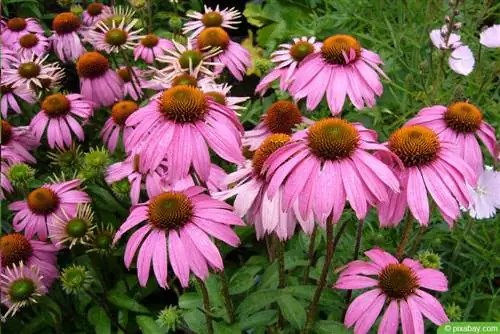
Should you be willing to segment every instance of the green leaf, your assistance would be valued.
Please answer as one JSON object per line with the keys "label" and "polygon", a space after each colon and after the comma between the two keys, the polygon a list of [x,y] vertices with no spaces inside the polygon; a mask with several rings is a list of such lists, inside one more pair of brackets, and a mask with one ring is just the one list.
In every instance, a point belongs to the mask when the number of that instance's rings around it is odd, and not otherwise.
{"label": "green leaf", "polygon": [[107,296],[107,299],[114,305],[120,308],[129,310],[134,312],[141,313],[150,313],[148,309],[144,306],[140,304],[134,299],[122,292],[117,290],[111,290]]}
{"label": "green leaf", "polygon": [[260,281],[259,290],[271,289],[275,289],[277,288],[279,284],[279,280],[278,263],[275,261],[274,263],[267,267],[267,268],[264,273],[261,277]]}
{"label": "green leaf", "polygon": [[306,312],[303,305],[298,301],[290,295],[284,295],[278,298],[277,302],[281,310],[281,312],[284,318],[291,323],[294,328],[300,329],[304,327],[306,319]]}
{"label": "green leaf", "polygon": [[188,327],[192,330],[197,333],[202,333],[206,332],[206,325],[205,316],[200,310],[196,309],[193,309],[183,312],[183,318]]}
{"label": "green leaf", "polygon": [[[126,310],[119,310],[118,313],[118,322],[122,327],[126,328],[128,323],[128,316],[129,312]],[[125,334],[123,331],[119,330],[118,333],[121,334],[119,333]]]}
{"label": "green leaf", "polygon": [[149,316],[138,315],[137,317],[136,315],[136,322],[140,329],[143,334],[153,334],[166,333],[166,330],[163,329],[159,326],[157,324],[153,318]]}
{"label": "green leaf", "polygon": [[96,305],[89,309],[87,316],[88,321],[93,325],[97,334],[111,334],[111,321],[103,309],[99,306]]}
{"label": "green leaf", "polygon": [[281,296],[282,296],[282,292],[275,290],[262,290],[253,293],[247,296],[241,303],[236,310],[237,314],[242,315],[251,314],[261,309],[274,302]]}
{"label": "green leaf", "polygon": [[297,267],[303,266],[307,266],[309,263],[309,261],[305,259],[301,251],[289,251],[284,254],[285,260],[285,269],[288,270],[292,270]]}
{"label": "green leaf", "polygon": [[198,308],[202,306],[202,298],[195,292],[187,292],[180,296],[178,303],[179,307],[185,309],[194,309]]}
{"label": "green leaf", "polygon": [[240,324],[240,328],[244,330],[247,329],[254,329],[260,327],[265,327],[274,323],[277,319],[277,310],[264,310],[266,311],[261,311],[254,314],[246,318],[241,319]]}
{"label": "green leaf", "polygon": [[127,215],[128,213],[126,209],[112,196],[112,194],[105,189],[96,185],[90,184],[87,185],[87,189],[94,201],[93,201],[98,207],[104,211],[116,212],[122,215]]}
{"label": "green leaf", "polygon": [[319,320],[321,321],[317,321],[314,327],[314,332],[318,334],[329,334],[333,333],[340,334],[345,334],[352,333],[352,331],[346,328],[345,327],[342,323],[336,321],[330,320]]}
{"label": "green leaf", "polygon": [[244,292],[252,288],[256,281],[256,275],[262,270],[262,266],[248,266],[242,268],[235,273],[230,279],[229,286],[230,294],[239,294]]}
{"label": "green leaf", "polygon": [[234,324],[230,326],[229,325],[218,322],[214,322],[214,330],[215,334],[228,334],[241,333],[241,329],[240,329],[238,324]]}

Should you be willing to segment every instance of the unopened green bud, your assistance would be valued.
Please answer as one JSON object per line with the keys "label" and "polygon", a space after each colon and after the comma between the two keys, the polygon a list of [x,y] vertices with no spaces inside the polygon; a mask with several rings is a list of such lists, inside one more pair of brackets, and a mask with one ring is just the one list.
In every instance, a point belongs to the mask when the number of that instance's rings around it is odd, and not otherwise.
{"label": "unopened green bud", "polygon": [[35,169],[24,163],[18,163],[20,164],[15,164],[9,167],[7,171],[7,176],[9,180],[15,187],[19,188],[23,188],[30,184],[34,179],[36,173]]}
{"label": "unopened green bud", "polygon": [[71,265],[63,270],[61,274],[61,281],[63,289],[67,294],[75,294],[89,288],[93,282],[93,278],[90,272],[84,266],[78,265]]}
{"label": "unopened green bud", "polygon": [[455,322],[463,320],[462,319],[463,315],[462,308],[456,304],[454,303],[452,303],[444,305],[446,313],[451,321],[455,321]]}
{"label": "unopened green bud", "polygon": [[167,332],[175,332],[180,323],[181,317],[180,310],[176,307],[178,306],[168,306],[160,312],[157,319],[157,324],[158,322],[159,326],[167,330]]}
{"label": "unopened green bud", "polygon": [[439,255],[433,252],[428,250],[425,250],[418,253],[417,252],[416,259],[426,268],[439,269],[441,266],[441,260]]}
{"label": "unopened green bud", "polygon": [[258,58],[254,60],[254,61],[256,69],[263,75],[264,74],[271,70],[274,66],[274,63],[269,60],[265,58]]}
{"label": "unopened green bud", "polygon": [[170,18],[168,22],[169,25],[172,30],[177,31],[181,29],[183,25],[182,19],[181,18],[177,16],[174,16]]}

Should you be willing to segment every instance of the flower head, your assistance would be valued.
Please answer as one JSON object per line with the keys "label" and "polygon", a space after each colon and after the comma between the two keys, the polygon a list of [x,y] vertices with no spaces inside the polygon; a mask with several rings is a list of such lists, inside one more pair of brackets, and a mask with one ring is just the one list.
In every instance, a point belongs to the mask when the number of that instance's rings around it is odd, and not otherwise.
{"label": "flower head", "polygon": [[146,85],[146,81],[144,78],[144,71],[134,66],[130,68],[125,67],[121,67],[117,70],[117,74],[118,74],[123,83],[124,97],[129,96],[134,100],[140,100],[144,94],[143,89]]}
{"label": "flower head", "polygon": [[226,83],[218,84],[214,82],[209,78],[207,79],[202,79],[199,83],[200,89],[210,96],[218,103],[226,106],[235,112],[235,113],[240,110],[245,109],[245,107],[238,105],[246,101],[250,98],[248,97],[242,97],[230,96],[230,91],[232,87]]}
{"label": "flower head", "polygon": [[378,333],[398,333],[400,318],[403,333],[424,333],[424,326],[423,317],[427,318],[438,326],[449,321],[443,308],[437,299],[423,290],[447,291],[448,283],[444,274],[438,270],[424,268],[419,262],[407,258],[400,262],[390,254],[380,249],[372,249],[364,253],[371,261],[356,261],[350,262],[341,273],[334,287],[338,289],[354,289],[371,288],[369,292],[364,292],[352,301],[345,315],[344,323],[348,328],[354,326],[354,334],[367,333],[376,321],[385,305],[387,305],[385,312],[379,324]]}
{"label": "flower head", "polygon": [[93,222],[93,217],[94,215],[91,206],[87,204],[77,206],[76,215],[69,215],[63,211],[62,217],[56,216],[56,219],[52,220],[48,226],[50,239],[58,246],[67,245],[70,249],[77,244],[88,244],[92,237],[95,226]]}
{"label": "flower head", "polygon": [[27,162],[34,163],[36,160],[29,151],[31,151],[38,147],[40,143],[33,134],[29,128],[25,126],[15,127],[5,120],[0,120],[0,127],[1,132],[0,137],[0,149],[2,153],[2,158],[10,163],[23,162]]}
{"label": "flower head", "polygon": [[4,119],[7,118],[8,112],[10,110],[14,110],[17,114],[21,114],[22,112],[21,108],[16,98],[23,100],[27,103],[31,104],[35,104],[35,97],[32,90],[28,87],[24,85],[14,87],[10,84],[1,84],[0,87],[1,97],[0,104],[1,114]]}
{"label": "flower head", "polygon": [[139,58],[143,60],[148,64],[152,64],[157,57],[164,56],[167,50],[171,50],[174,49],[174,44],[170,40],[162,38],[154,34],[149,34],[142,37],[138,45],[134,49],[134,59],[137,61]]}
{"label": "flower head", "polygon": [[126,266],[130,267],[135,254],[138,250],[137,267],[140,286],[145,286],[149,277],[151,263],[158,283],[162,287],[167,287],[167,262],[172,268],[174,273],[179,279],[183,287],[188,286],[190,271],[203,280],[208,276],[208,266],[220,270],[224,269],[220,253],[209,236],[219,239],[232,246],[237,246],[240,241],[230,225],[244,225],[240,218],[232,212],[231,206],[213,199],[208,195],[204,193],[205,188],[195,186],[186,188],[173,188],[154,197],[147,202],[134,206],[128,218],[121,226],[114,238],[115,243],[129,230],[135,227],[140,226],[132,235],[128,241],[124,257]]}
{"label": "flower head", "polygon": [[162,310],[160,312],[156,321],[160,326],[160,327],[165,328],[169,332],[175,332],[177,328],[180,324],[182,315],[180,311],[177,306],[173,306],[169,305],[171,306],[166,307]]}
{"label": "flower head", "polygon": [[96,25],[97,30],[89,30],[87,34],[92,43],[97,50],[104,51],[109,54],[112,53],[116,53],[126,49],[133,49],[140,38],[139,33],[143,28],[132,30],[138,21],[139,20],[134,19],[127,23],[126,22],[125,17],[118,25],[114,20],[110,26],[106,25],[103,21],[99,21]]}
{"label": "flower head", "polygon": [[45,60],[47,59],[48,55],[42,58],[37,58],[33,53],[30,58],[22,57],[12,62],[10,68],[4,68],[3,70],[2,85],[12,85],[13,88],[21,86],[27,86],[31,88],[38,87],[43,88],[42,80],[51,80],[53,72],[61,68],[55,63],[49,64],[45,64]]}
{"label": "flower head", "polygon": [[470,207],[468,207],[469,213],[474,219],[485,219],[495,217],[497,209],[500,209],[500,172],[495,171],[491,167],[485,166],[485,170],[480,173],[476,187],[468,186],[471,199]]}
{"label": "flower head", "polygon": [[480,43],[485,46],[489,48],[499,48],[500,46],[500,24],[496,24],[492,26],[487,28],[481,32],[480,37]]}
{"label": "flower head", "polygon": [[36,170],[24,163],[17,163],[12,165],[8,168],[7,173],[9,180],[14,186],[21,189],[27,187],[35,178]]}
{"label": "flower head", "polygon": [[64,12],[57,15],[52,22],[53,34],[51,37],[53,49],[60,60],[64,62],[76,61],[85,51],[85,49],[78,34],[81,27],[81,22],[80,17],[70,12]]}
{"label": "flower head", "polygon": [[123,142],[125,142],[132,131],[132,128],[124,126],[128,117],[138,110],[139,106],[135,102],[127,100],[121,100],[114,104],[111,110],[111,115],[106,122],[100,134],[106,147],[112,152],[114,152],[117,146],[121,133]]}
{"label": "flower head", "polygon": [[90,287],[93,281],[93,277],[90,271],[86,267],[79,265],[71,265],[63,270],[61,274],[61,282],[63,290],[68,294],[77,294],[84,291]]}
{"label": "flower head", "polygon": [[43,35],[44,31],[40,24],[33,18],[27,18],[15,17],[8,20],[4,28],[2,25],[2,33],[1,31],[2,42],[5,43],[5,46],[13,46],[19,39],[23,35],[27,33],[33,33]]}
{"label": "flower head", "polygon": [[111,11],[109,7],[101,3],[94,2],[96,3],[90,3],[82,14],[83,24],[88,27],[92,26],[110,14]]}
{"label": "flower head", "polygon": [[21,35],[18,41],[13,46],[14,50],[18,52],[21,57],[29,58],[33,55],[39,57],[43,57],[48,51],[50,44],[48,38],[43,35],[28,32],[28,33]]}
{"label": "flower head", "polygon": [[112,225],[108,224],[109,225],[104,225],[98,226],[93,234],[91,239],[89,243],[89,248],[88,252],[94,252],[99,254],[104,255],[112,253],[114,249],[113,240],[115,232],[116,232]]}
{"label": "flower head", "polygon": [[193,12],[188,13],[187,16],[193,19],[186,23],[182,31],[184,35],[190,34],[190,37],[193,38],[199,35],[203,29],[210,27],[220,27],[228,29],[236,29],[235,25],[236,25],[242,22],[237,20],[242,16],[240,12],[234,8],[227,8],[220,10],[218,5],[215,10],[205,5],[204,8],[205,13]]}

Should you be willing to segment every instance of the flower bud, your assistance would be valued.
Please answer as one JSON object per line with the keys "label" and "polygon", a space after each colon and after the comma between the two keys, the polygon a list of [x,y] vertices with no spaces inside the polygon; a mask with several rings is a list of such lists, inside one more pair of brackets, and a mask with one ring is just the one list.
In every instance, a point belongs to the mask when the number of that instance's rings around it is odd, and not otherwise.
{"label": "flower bud", "polygon": [[34,179],[36,172],[36,170],[24,163],[18,163],[20,164],[15,164],[9,167],[7,171],[7,176],[10,182],[17,188],[26,188]]}
{"label": "flower bud", "polygon": [[429,250],[425,250],[420,252],[416,255],[416,259],[421,263],[423,267],[428,268],[435,269],[439,269],[441,266],[441,260],[439,255]]}
{"label": "flower bud", "polygon": [[178,306],[169,306],[160,311],[160,312],[157,319],[157,323],[158,323],[160,327],[164,328],[169,332],[175,332],[180,323],[181,317],[180,310],[176,307]]}
{"label": "flower bud", "polygon": [[446,313],[451,321],[461,321],[463,316],[463,313],[461,307],[454,303],[449,303],[451,304],[445,304],[445,309]]}
{"label": "flower bud", "polygon": [[181,18],[177,16],[174,16],[169,19],[168,23],[170,27],[173,31],[177,31],[181,29],[183,25],[182,19]]}
{"label": "flower bud", "polygon": [[84,266],[78,265],[71,265],[63,270],[61,274],[61,281],[63,290],[68,294],[75,294],[87,289],[90,287],[93,281],[93,278],[90,272]]}

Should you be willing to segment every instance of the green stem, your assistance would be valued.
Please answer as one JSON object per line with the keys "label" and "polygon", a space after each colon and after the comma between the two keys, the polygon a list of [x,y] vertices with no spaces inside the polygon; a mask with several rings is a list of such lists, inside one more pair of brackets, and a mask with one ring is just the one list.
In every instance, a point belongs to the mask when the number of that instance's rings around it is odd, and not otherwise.
{"label": "green stem", "polygon": [[315,243],[317,232],[317,225],[315,224],[314,228],[310,237],[309,245],[308,250],[308,256],[309,262],[305,269],[305,271],[303,277],[303,284],[305,285],[308,283],[309,279],[310,269],[313,265],[315,260],[314,251],[315,247]]}
{"label": "green stem", "polygon": [[202,279],[197,278],[203,298],[204,309],[205,319],[206,317],[207,332],[208,334],[212,334],[214,333],[213,326],[213,322],[212,318],[210,314],[210,302],[207,288],[206,288],[205,284]]}
{"label": "green stem", "polygon": [[[359,257],[359,253],[361,245],[363,232],[364,220],[359,220],[359,222],[357,232],[356,240],[353,257],[353,261],[357,260]],[[348,291],[346,295],[346,306],[350,302],[352,295],[352,290],[348,290]],[[344,310],[347,311],[347,310],[348,309]]]}
{"label": "green stem", "polygon": [[400,260],[403,256],[405,248],[409,240],[409,237],[411,233],[412,227],[412,216],[410,212],[408,210],[407,215],[405,221],[404,229],[402,234],[401,239],[396,252],[396,257]]}
{"label": "green stem", "polygon": [[234,310],[233,304],[229,293],[229,286],[227,278],[224,271],[220,271],[219,274],[220,279],[221,283],[221,290],[224,302],[224,304],[229,319],[229,323],[231,324],[235,321]]}
{"label": "green stem", "polygon": [[332,216],[329,217],[326,223],[327,249],[325,260],[315,292],[308,312],[304,329],[302,333],[309,333],[311,329],[313,322],[314,318],[316,314],[319,303],[320,298],[323,291],[326,285],[327,281],[328,272],[333,259],[334,254],[338,243],[343,232],[349,220],[345,220],[340,226],[334,240],[333,231],[333,227]]}

